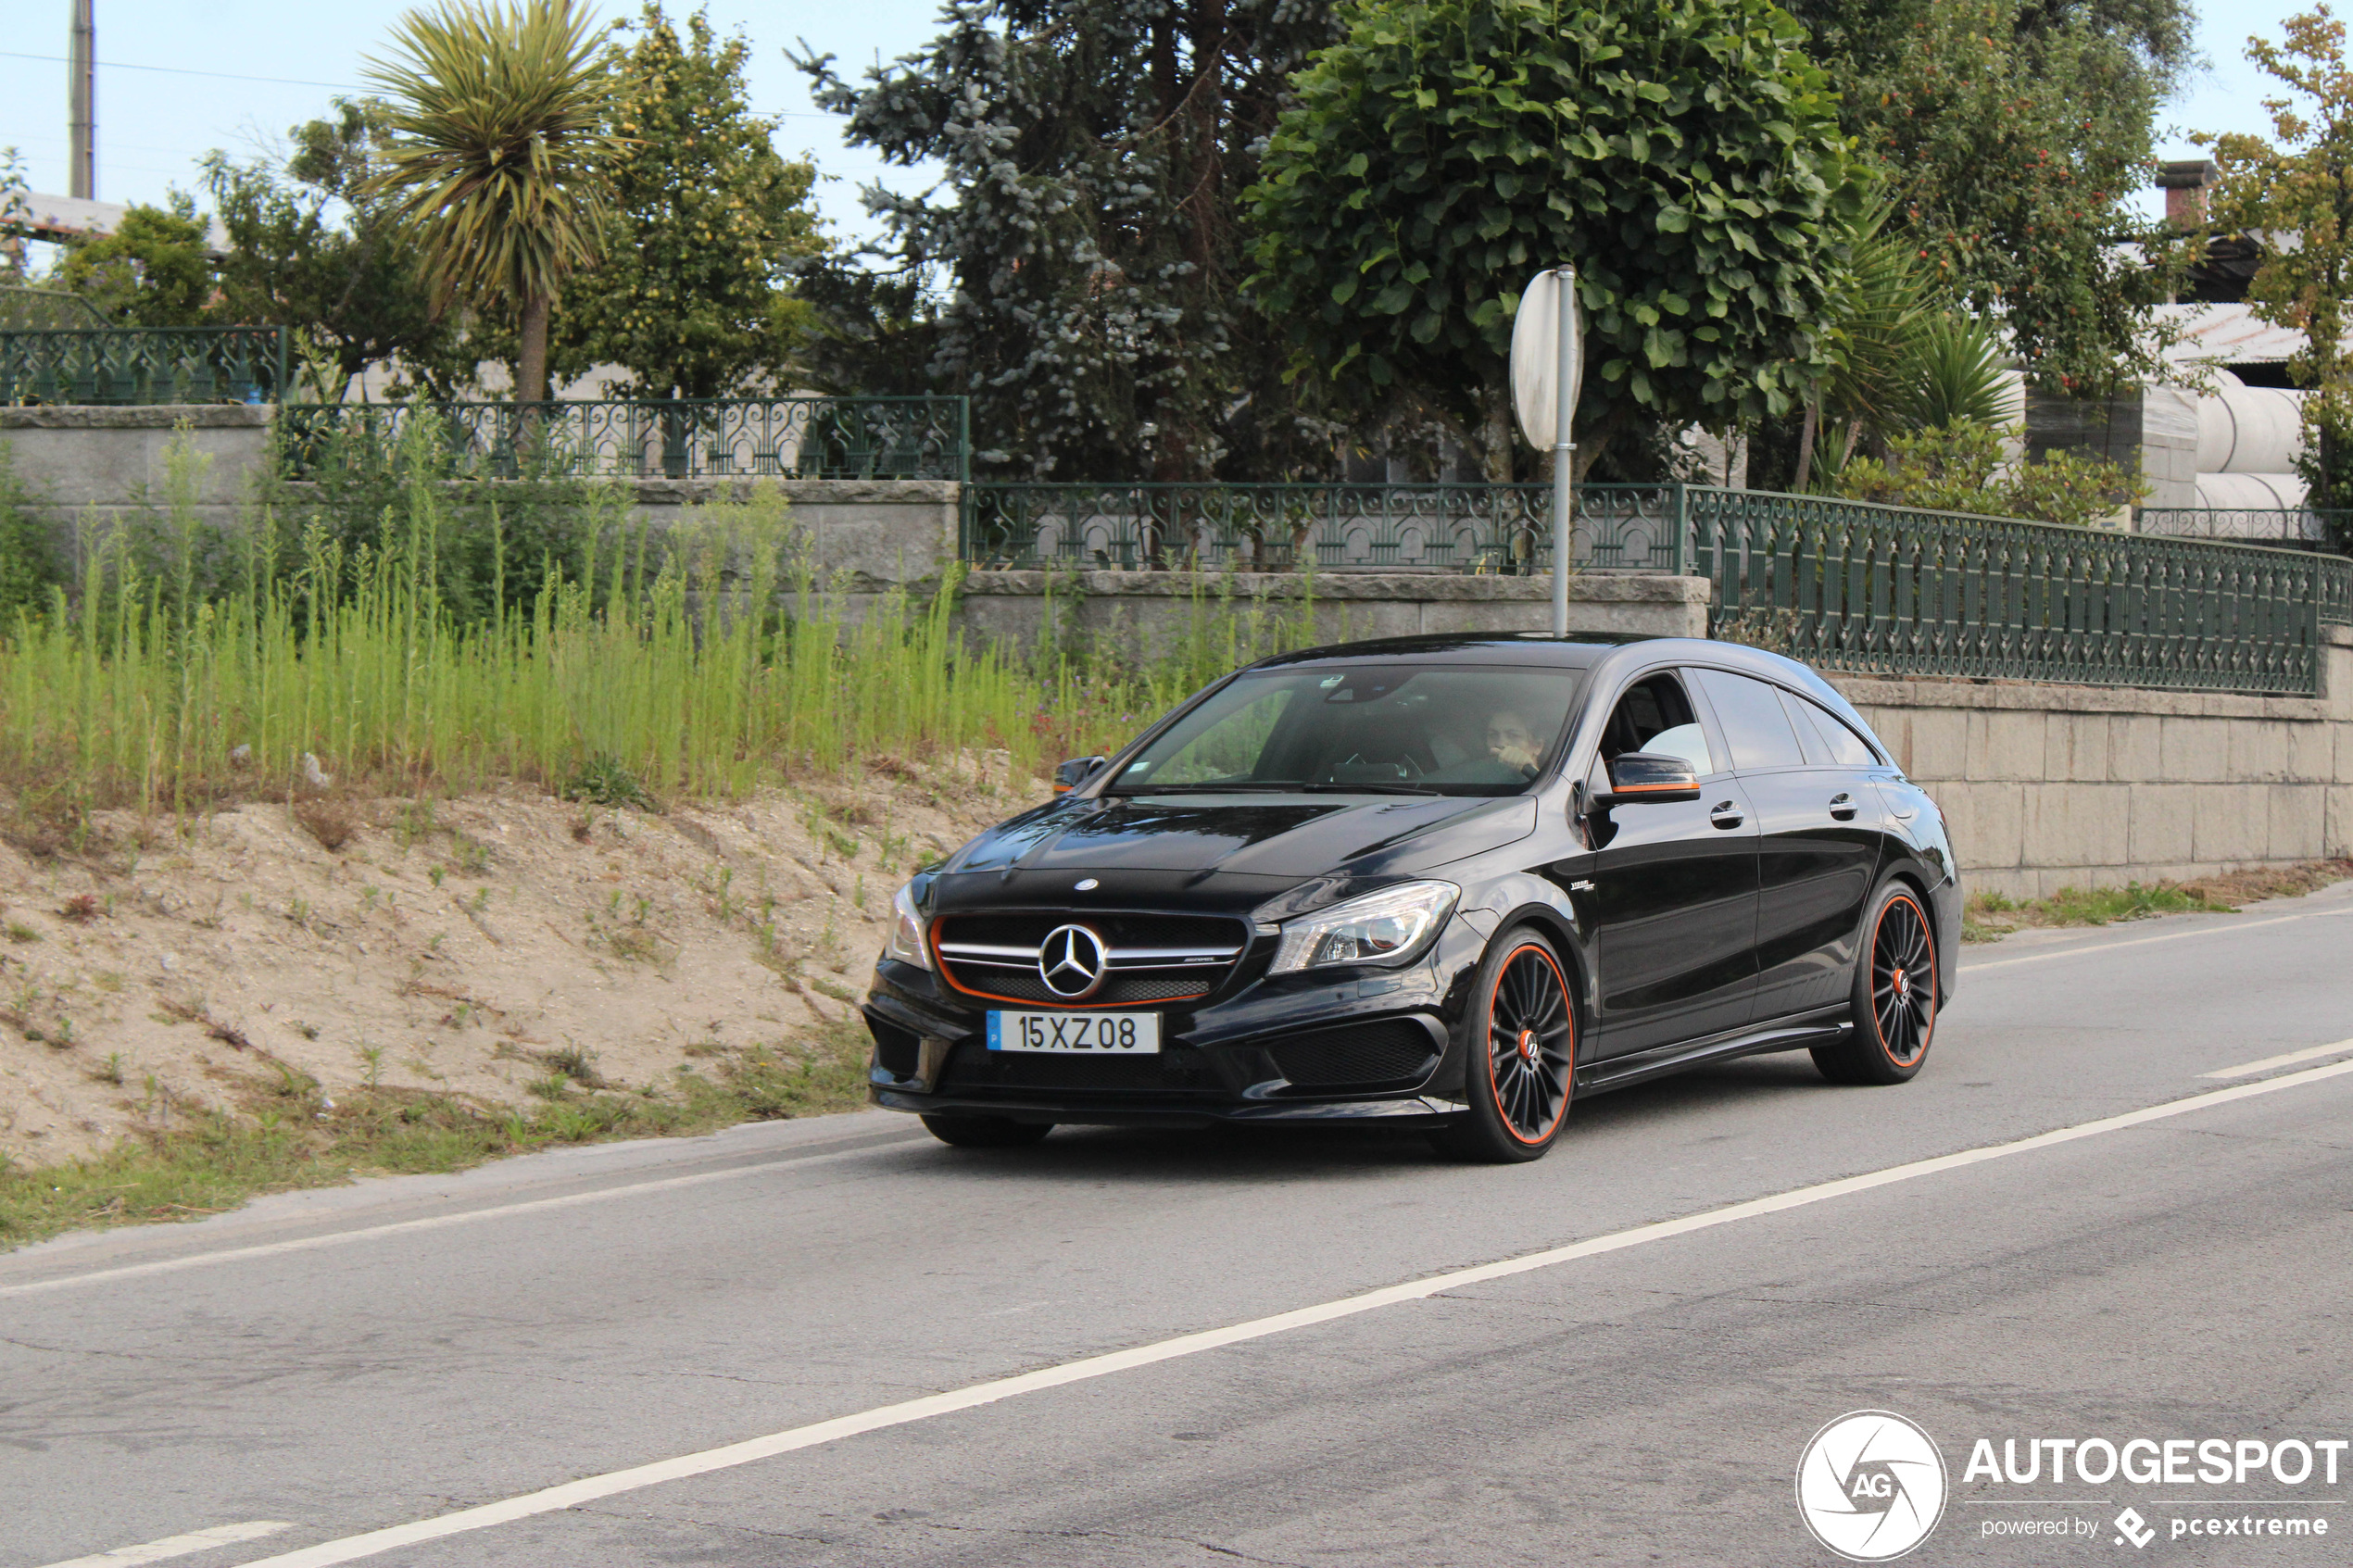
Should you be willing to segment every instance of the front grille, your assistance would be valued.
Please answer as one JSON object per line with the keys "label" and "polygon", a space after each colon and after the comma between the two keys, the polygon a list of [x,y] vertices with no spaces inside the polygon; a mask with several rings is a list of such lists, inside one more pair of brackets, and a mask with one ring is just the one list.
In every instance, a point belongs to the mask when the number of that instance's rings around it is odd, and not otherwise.
{"label": "front grille", "polygon": [[1329,1029],[1292,1037],[1269,1047],[1281,1073],[1294,1086],[1321,1088],[1417,1079],[1427,1073],[1436,1056],[1427,1030],[1410,1019],[1390,1019],[1353,1026]]}
{"label": "front grille", "polygon": [[[946,915],[936,924],[934,939],[943,976],[957,989],[985,997],[1055,1007],[1105,1007],[1182,1000],[1208,995],[1225,979],[1247,945],[1248,932],[1242,922],[1218,917],[1061,911],[1012,911]],[[1053,929],[1065,924],[1081,924],[1100,936],[1109,955],[1109,971],[1095,991],[1077,1000],[1060,995],[1047,985],[1037,965],[1039,946]]]}

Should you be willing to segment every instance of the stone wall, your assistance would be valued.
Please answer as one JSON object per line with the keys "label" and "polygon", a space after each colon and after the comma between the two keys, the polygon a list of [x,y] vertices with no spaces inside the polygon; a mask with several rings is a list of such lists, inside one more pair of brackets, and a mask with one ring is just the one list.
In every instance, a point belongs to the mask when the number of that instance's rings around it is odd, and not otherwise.
{"label": "stone wall", "polygon": [[[164,449],[183,424],[204,463],[189,500],[201,521],[225,528],[236,523],[271,454],[271,408],[237,405],[0,408],[0,441],[11,448],[13,466],[61,528],[91,514],[103,522],[165,506],[168,496]],[[783,481],[767,481],[783,491],[817,568],[828,580],[842,572],[855,591],[936,581],[957,551],[959,487],[951,482]],[[690,508],[748,495],[753,481],[729,480],[633,480],[636,513],[657,522],[673,522]]]}
{"label": "stone wall", "polygon": [[2262,697],[2027,684],[1831,677],[1944,811],[1969,890],[2039,897],[2061,888],[2194,876],[2240,867],[2353,855],[2353,630],[2330,627],[2321,698]]}
{"label": "stone wall", "polygon": [[[1312,613],[1315,641],[1332,642],[1428,633],[1547,631],[1551,624],[1549,579],[1429,573],[1213,574],[1103,571],[1057,577],[1051,602],[1057,636],[1111,641],[1145,658],[1191,635],[1202,617]],[[1710,585],[1706,579],[1584,572],[1571,579],[1570,627],[1578,633],[1704,636]],[[1048,634],[1047,573],[1038,571],[984,571],[966,579],[958,616],[971,635],[1017,648],[1034,647]]]}
{"label": "stone wall", "polygon": [[103,522],[164,504],[167,480],[164,449],[183,422],[204,464],[189,499],[200,519],[219,526],[232,524],[270,452],[271,408],[266,406],[194,405],[181,406],[0,408],[0,443],[10,447],[15,471],[60,521],[94,514]]}

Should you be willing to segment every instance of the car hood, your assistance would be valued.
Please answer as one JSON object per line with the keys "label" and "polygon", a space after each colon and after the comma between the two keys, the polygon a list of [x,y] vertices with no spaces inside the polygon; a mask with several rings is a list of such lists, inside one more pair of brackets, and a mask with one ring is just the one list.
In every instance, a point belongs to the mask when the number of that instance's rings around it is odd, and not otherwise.
{"label": "car hood", "polygon": [[947,872],[1155,871],[1306,879],[1342,870],[1360,875],[1413,872],[1513,842],[1533,832],[1537,808],[1532,798],[1251,795],[1231,797],[1143,797],[1063,800],[1017,817],[978,836],[941,868]]}

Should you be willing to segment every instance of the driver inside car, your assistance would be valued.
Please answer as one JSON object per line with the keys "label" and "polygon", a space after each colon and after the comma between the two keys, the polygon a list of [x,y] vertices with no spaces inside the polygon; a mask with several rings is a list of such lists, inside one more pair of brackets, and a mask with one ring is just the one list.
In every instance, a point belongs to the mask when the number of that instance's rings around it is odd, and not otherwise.
{"label": "driver inside car", "polygon": [[1506,709],[1495,712],[1486,723],[1485,739],[1489,754],[1494,760],[1516,771],[1525,776],[1533,776],[1538,765],[1539,744],[1529,722],[1519,712]]}

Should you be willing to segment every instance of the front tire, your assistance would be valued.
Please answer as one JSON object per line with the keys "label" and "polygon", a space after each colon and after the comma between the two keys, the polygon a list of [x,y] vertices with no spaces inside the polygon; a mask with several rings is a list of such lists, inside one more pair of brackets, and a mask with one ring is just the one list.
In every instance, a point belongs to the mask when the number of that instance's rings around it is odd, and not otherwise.
{"label": "front tire", "polygon": [[921,1122],[934,1136],[944,1143],[960,1148],[1026,1148],[1038,1143],[1051,1132],[1053,1124],[1026,1123],[1001,1116],[943,1113],[920,1115]]}
{"label": "front tire", "polygon": [[1919,1073],[1932,1041],[1939,1007],[1937,954],[1932,924],[1924,903],[1908,884],[1893,881],[1879,891],[1858,955],[1853,985],[1853,1026],[1846,1038],[1832,1046],[1815,1047],[1811,1054],[1826,1079],[1842,1084],[1888,1085],[1907,1082]]}
{"label": "front tire", "polygon": [[1490,947],[1476,976],[1466,1069],[1466,1097],[1471,1107],[1465,1119],[1430,1135],[1436,1148],[1453,1159],[1483,1163],[1526,1162],[1543,1157],[1557,1138],[1573,1094],[1577,1039],[1575,1005],[1563,966],[1554,947],[1533,929],[1523,927],[1507,932]]}

